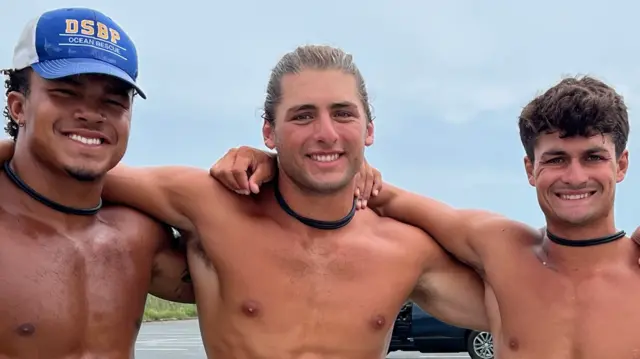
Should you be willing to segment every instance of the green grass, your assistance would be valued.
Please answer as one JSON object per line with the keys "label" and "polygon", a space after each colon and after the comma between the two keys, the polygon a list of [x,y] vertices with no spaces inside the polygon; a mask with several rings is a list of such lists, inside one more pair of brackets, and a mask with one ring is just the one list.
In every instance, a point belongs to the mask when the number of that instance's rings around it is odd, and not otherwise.
{"label": "green grass", "polygon": [[185,319],[196,318],[197,314],[196,306],[192,304],[186,304],[171,302],[149,295],[148,294],[144,312],[143,321],[181,320]]}

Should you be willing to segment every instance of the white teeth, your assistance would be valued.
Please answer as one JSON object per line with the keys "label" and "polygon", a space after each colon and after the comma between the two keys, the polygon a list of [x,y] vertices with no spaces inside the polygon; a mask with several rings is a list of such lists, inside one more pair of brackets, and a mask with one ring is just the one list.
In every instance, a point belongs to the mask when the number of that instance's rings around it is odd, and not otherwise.
{"label": "white teeth", "polygon": [[311,157],[314,161],[323,162],[329,162],[337,160],[339,158],[339,154],[332,154],[330,155],[311,155]]}
{"label": "white teeth", "polygon": [[102,142],[102,140],[97,138],[88,138],[80,136],[76,134],[71,134],[67,136],[73,140],[84,144],[91,145],[100,145]]}
{"label": "white teeth", "polygon": [[565,200],[577,200],[586,198],[590,196],[592,194],[590,193],[584,193],[582,194],[575,194],[571,195],[561,194],[560,197]]}

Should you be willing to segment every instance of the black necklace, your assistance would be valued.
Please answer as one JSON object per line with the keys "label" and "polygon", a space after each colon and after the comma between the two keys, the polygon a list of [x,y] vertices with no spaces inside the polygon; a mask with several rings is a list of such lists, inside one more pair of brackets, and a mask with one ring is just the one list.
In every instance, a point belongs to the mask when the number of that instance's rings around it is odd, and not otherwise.
{"label": "black necklace", "polygon": [[562,238],[552,234],[547,229],[547,237],[553,242],[560,245],[572,247],[583,247],[599,245],[604,244],[615,241],[622,238],[626,235],[626,231],[622,230],[612,235],[603,237],[590,239],[580,240],[570,240]]}
{"label": "black necklace", "polygon": [[23,181],[18,176],[9,165],[9,161],[4,162],[4,170],[11,181],[18,187],[32,198],[57,211],[74,215],[94,215],[102,208],[102,198],[96,207],[87,209],[81,209],[65,206],[49,199],[40,194],[30,187]]}
{"label": "black necklace", "polygon": [[274,185],[274,193],[280,207],[288,214],[304,224],[317,229],[328,230],[338,229],[345,226],[354,218],[356,211],[356,202],[354,201],[351,211],[344,217],[336,221],[325,221],[317,220],[301,216],[291,209],[282,196],[279,190],[277,182]]}

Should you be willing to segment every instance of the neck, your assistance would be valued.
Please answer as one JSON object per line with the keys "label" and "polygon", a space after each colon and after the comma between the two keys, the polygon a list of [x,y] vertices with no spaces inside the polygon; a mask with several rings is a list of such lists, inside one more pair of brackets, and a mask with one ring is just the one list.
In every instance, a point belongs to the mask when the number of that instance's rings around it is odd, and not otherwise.
{"label": "neck", "polygon": [[[546,238],[543,247],[548,259],[550,265],[574,269],[580,268],[591,269],[596,269],[598,264],[603,264],[615,262],[619,263],[622,258],[627,258],[630,252],[635,253],[634,251],[630,251],[630,242],[626,236],[617,240],[602,244],[589,246],[579,247],[557,244]],[[574,241],[594,240],[600,238],[611,236],[619,232],[615,225],[612,212],[610,215],[600,220],[589,224],[579,225],[571,225],[547,222],[547,230],[552,234],[565,240]],[[636,257],[633,261],[637,261]]]}
{"label": "neck", "polygon": [[[82,182],[70,177],[66,172],[53,170],[36,159],[28,151],[17,151],[10,163],[11,168],[15,174],[22,182],[40,195],[50,201],[63,206],[80,209],[87,209],[96,207],[100,202],[100,197],[102,190],[101,180],[89,182]],[[33,198],[28,194],[13,183],[7,183],[12,186],[24,196],[31,198],[32,200],[24,203],[29,203],[29,209],[36,213],[42,212],[48,215],[55,212],[68,216],[70,214],[58,211],[48,206]],[[11,180],[7,178],[7,181],[11,182]],[[88,217],[86,216],[76,216],[79,217]]]}
{"label": "neck", "polygon": [[547,230],[551,233],[567,240],[574,240],[574,241],[591,239],[603,237],[615,234],[618,230],[615,225],[615,222],[613,216],[613,210],[607,216],[596,221],[586,224],[569,224],[565,222],[559,223],[559,222],[547,219]]}
{"label": "neck", "polygon": [[302,189],[281,172],[278,177],[277,186],[283,198],[291,209],[301,216],[312,219],[322,221],[336,221],[342,219],[351,212],[354,204],[354,198],[355,182],[340,190],[330,194],[324,193],[311,193]]}

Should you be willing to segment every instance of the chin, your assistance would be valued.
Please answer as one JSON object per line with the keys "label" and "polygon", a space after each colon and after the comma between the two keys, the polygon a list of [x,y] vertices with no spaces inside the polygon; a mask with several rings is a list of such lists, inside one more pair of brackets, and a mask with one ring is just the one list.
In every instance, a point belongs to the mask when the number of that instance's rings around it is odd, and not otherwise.
{"label": "chin", "polygon": [[594,220],[594,216],[593,213],[587,213],[579,214],[575,213],[571,214],[562,214],[558,213],[557,215],[559,220],[566,223],[577,226],[582,225],[588,224]]}
{"label": "chin", "polygon": [[85,167],[65,167],[65,170],[69,176],[79,181],[84,182],[91,182],[96,181],[102,178],[106,173],[106,171],[103,171],[92,169]]}
{"label": "chin", "polygon": [[308,187],[318,193],[331,194],[339,191],[345,188],[349,183],[349,181],[340,180],[338,181],[308,181]]}

